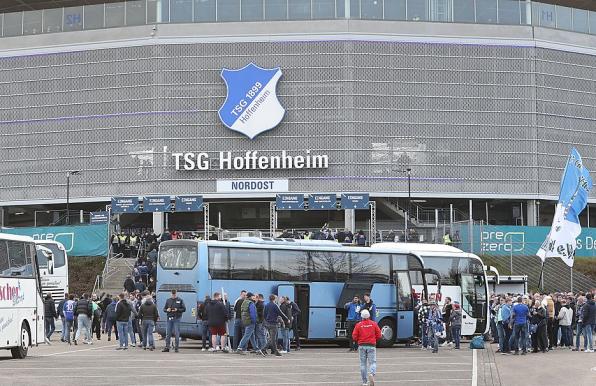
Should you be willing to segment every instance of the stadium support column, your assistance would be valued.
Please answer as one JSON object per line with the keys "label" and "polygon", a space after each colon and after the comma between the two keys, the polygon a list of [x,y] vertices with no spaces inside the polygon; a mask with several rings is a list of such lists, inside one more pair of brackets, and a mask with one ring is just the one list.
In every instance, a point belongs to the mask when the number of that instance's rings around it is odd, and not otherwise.
{"label": "stadium support column", "polygon": [[355,210],[353,209],[347,209],[343,212],[345,212],[345,223],[344,228],[354,233],[356,232],[355,227],[356,229],[355,220]]}
{"label": "stadium support column", "polygon": [[536,207],[536,201],[534,200],[528,200],[526,204],[527,212],[526,217],[526,221],[528,226],[535,226],[537,225],[536,220],[537,216]]}
{"label": "stadium support column", "polygon": [[156,235],[159,235],[163,233],[164,227],[164,220],[165,214],[162,212],[154,212],[152,213],[153,217],[152,226],[154,231]]}

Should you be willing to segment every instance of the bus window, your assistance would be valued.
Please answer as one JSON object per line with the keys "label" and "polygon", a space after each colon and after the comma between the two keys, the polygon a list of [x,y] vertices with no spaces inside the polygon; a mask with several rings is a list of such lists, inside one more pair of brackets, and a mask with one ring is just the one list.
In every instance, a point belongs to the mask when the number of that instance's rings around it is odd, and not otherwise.
{"label": "bus window", "polygon": [[398,311],[408,311],[413,310],[413,306],[412,301],[410,280],[407,271],[397,272],[398,299]]}
{"label": "bus window", "polygon": [[268,258],[268,251],[265,249],[230,248],[230,257],[231,279],[242,280],[268,280]]}
{"label": "bus window", "polygon": [[[426,267],[430,267],[439,272],[442,285],[456,285],[458,275],[460,271],[460,267],[458,265],[460,259],[456,257],[451,258],[449,257],[428,257],[424,256],[424,262]],[[426,276],[427,284],[432,285],[437,285],[437,279],[436,275],[428,274]]]}
{"label": "bus window", "polygon": [[410,255],[408,255],[408,269],[411,270],[422,270],[423,268],[422,264],[420,260],[414,256]]}
{"label": "bus window", "polygon": [[475,309],[473,306],[476,302],[476,298],[474,278],[472,275],[467,274],[463,274],[462,277],[461,287],[462,295],[462,309],[468,314],[472,317],[476,317]]}
{"label": "bus window", "polygon": [[3,276],[10,276],[10,267],[7,246],[6,241],[0,241],[0,274]]}
{"label": "bus window", "polygon": [[309,280],[314,281],[339,282],[343,282],[347,281],[349,273],[349,255],[345,252],[333,252],[315,251],[309,253],[310,257],[309,276]]}
{"label": "bus window", "polygon": [[355,253],[351,253],[351,280],[354,281],[373,282],[378,283],[389,283],[390,279],[390,255],[386,254]]}
{"label": "bus window", "polygon": [[230,277],[229,250],[226,248],[209,248],[208,259],[208,268],[212,279],[229,279]]}
{"label": "bus window", "polygon": [[7,241],[8,249],[8,253],[10,264],[10,276],[33,277],[34,270],[33,269],[31,256],[28,256],[25,242],[13,241]]}
{"label": "bus window", "polygon": [[[51,243],[41,243],[41,245],[51,250],[53,254],[53,258],[54,268],[58,268],[63,267],[66,263],[65,254],[64,250],[60,249],[57,244]],[[38,253],[38,266],[43,267],[47,266],[47,260],[44,256],[41,261]]]}
{"label": "bus window", "polygon": [[174,270],[188,270],[194,268],[198,260],[197,253],[197,247],[192,245],[165,245],[160,249],[159,256],[159,263],[163,269]]}
{"label": "bus window", "polygon": [[271,280],[296,281],[303,281],[307,280],[307,270],[308,254],[302,251],[282,250],[274,249],[270,250],[271,262]]}
{"label": "bus window", "polygon": [[393,270],[408,270],[408,256],[406,255],[392,255],[393,263]]}

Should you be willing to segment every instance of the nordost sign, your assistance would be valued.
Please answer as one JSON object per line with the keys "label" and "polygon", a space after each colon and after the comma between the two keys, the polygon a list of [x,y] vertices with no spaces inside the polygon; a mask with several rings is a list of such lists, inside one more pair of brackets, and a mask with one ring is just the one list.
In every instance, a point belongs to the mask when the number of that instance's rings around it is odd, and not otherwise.
{"label": "nordost sign", "polygon": [[[282,75],[281,68],[265,69],[251,63],[240,69],[222,69],[221,76],[227,87],[227,98],[218,112],[220,119],[225,126],[233,130],[242,133],[252,140],[260,134],[277,126],[283,119],[285,112],[276,95],[276,86]],[[238,155],[228,151],[219,152],[216,162],[212,162],[215,155],[205,152],[180,152],[172,153],[175,163],[175,170],[208,170],[215,168],[222,170],[268,170],[291,169],[328,169],[329,161],[327,154],[311,154],[310,150],[291,152],[285,149],[275,153],[268,151],[264,154],[255,149]]]}

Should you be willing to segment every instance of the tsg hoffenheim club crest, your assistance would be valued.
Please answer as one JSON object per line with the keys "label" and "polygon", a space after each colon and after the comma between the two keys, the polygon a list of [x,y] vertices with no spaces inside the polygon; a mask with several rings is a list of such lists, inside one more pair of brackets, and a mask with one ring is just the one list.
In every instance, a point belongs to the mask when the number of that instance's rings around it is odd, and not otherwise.
{"label": "tsg hoffenheim club crest", "polygon": [[276,85],[282,74],[280,68],[264,69],[250,62],[247,66],[237,70],[223,69],[221,75],[227,86],[227,96],[223,105],[218,111],[220,118],[224,125],[253,139],[258,135],[277,126],[283,118],[285,112],[276,95]]}

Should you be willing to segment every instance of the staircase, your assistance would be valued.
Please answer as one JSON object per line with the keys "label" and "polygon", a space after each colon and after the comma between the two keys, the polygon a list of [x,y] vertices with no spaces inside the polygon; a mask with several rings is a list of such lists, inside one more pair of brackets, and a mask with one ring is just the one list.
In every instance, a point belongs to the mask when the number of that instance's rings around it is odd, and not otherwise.
{"label": "staircase", "polygon": [[102,275],[102,279],[100,288],[98,292],[99,294],[103,293],[107,294],[116,295],[124,291],[123,284],[127,275],[131,274],[135,263],[135,258],[116,258],[114,257],[107,260],[105,269]]}

